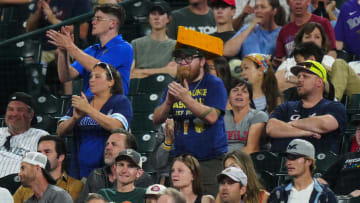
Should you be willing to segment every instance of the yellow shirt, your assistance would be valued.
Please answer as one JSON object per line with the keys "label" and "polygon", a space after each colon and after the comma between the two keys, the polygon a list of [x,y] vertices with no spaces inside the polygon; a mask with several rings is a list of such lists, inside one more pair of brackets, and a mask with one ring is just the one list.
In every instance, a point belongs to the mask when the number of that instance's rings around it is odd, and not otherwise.
{"label": "yellow shirt", "polygon": [[[80,192],[81,192],[83,185],[84,184],[80,181],[67,175],[64,171],[62,175],[57,181],[56,187],[57,186],[65,190],[69,193],[73,200],[75,202],[78,197]],[[31,189],[31,188],[20,186],[17,190],[13,196],[14,200],[14,203],[23,203],[27,200],[32,196],[34,195],[34,194]]]}

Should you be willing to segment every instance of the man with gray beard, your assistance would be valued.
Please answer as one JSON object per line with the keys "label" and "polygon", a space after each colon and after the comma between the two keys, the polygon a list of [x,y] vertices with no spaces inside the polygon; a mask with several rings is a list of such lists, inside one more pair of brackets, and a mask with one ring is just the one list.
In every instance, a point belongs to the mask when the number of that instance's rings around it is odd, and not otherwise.
{"label": "man with gray beard", "polygon": [[[111,130],[111,134],[106,143],[104,154],[104,160],[105,166],[101,168],[98,168],[92,171],[88,177],[86,183],[83,188],[78,198],[77,203],[84,203],[89,193],[94,193],[98,192],[101,188],[112,188],[116,187],[116,179],[114,163],[115,163],[115,159],[118,155],[120,151],[127,149],[137,149],[136,142],[136,138],[132,134],[127,131],[123,129],[116,129],[112,131]],[[152,180],[150,176],[142,171],[141,177],[135,181],[135,187],[143,187],[145,188],[152,184]]]}

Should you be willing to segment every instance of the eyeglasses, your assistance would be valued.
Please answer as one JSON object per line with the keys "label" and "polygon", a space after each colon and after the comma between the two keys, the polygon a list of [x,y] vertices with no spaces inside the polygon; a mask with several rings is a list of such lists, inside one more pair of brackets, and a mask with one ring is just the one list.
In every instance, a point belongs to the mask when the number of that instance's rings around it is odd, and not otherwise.
{"label": "eyeglasses", "polygon": [[10,151],[10,141],[12,137],[11,135],[7,137],[6,138],[6,142],[5,140],[4,146],[7,151]]}
{"label": "eyeglasses", "polygon": [[106,68],[109,73],[111,80],[114,80],[113,75],[109,66],[107,63],[99,62],[95,65],[98,66],[100,66],[104,68]]}
{"label": "eyeglasses", "polygon": [[114,19],[99,17],[101,16],[94,16],[92,19],[92,21],[109,21],[114,20]]}
{"label": "eyeglasses", "polygon": [[185,61],[186,64],[190,64],[191,63],[193,59],[201,57],[198,55],[188,55],[186,56],[175,56],[174,59],[177,64],[180,64],[184,59]]}
{"label": "eyeglasses", "polygon": [[305,156],[300,155],[288,154],[287,154],[286,157],[288,160],[293,160],[291,161],[298,159]]}

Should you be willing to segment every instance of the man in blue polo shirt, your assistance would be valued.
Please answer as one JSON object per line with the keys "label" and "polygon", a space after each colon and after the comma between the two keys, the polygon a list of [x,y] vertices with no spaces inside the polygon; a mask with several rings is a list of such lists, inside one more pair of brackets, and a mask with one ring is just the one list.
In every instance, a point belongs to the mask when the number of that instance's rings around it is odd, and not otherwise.
{"label": "man in blue polo shirt", "polygon": [[[119,34],[119,29],[125,20],[125,10],[121,5],[108,4],[96,6],[94,10],[95,14],[92,20],[92,34],[98,38],[99,38],[100,43],[94,45],[87,48],[83,51],[76,46],[73,42],[69,31],[67,27],[63,27],[59,33],[53,30],[48,31],[46,36],[50,38],[50,43],[57,46],[58,58],[58,70],[59,80],[62,82],[70,81],[80,75],[84,79],[83,84],[83,90],[86,95],[92,95],[89,86],[90,73],[94,66],[96,64],[101,61],[112,65],[121,73],[124,94],[127,95],[129,87],[129,79],[131,66],[133,59],[133,51],[131,45],[121,37],[123,36]],[[70,64],[70,56],[76,60],[73,64]]]}

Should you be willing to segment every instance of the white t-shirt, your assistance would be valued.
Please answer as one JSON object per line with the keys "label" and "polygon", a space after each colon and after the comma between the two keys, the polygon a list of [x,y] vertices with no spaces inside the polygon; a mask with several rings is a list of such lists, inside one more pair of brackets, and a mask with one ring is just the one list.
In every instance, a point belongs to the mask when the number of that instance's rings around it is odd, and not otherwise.
{"label": "white t-shirt", "polygon": [[[291,76],[295,76],[291,73],[290,69],[297,64],[294,57],[290,57],[292,58],[288,58],[283,62],[281,64],[278,68],[277,71],[284,69],[286,70],[285,73],[285,77],[287,78]],[[322,65],[324,65],[328,67],[331,67],[335,61],[335,60],[332,56],[326,55],[325,54],[322,61]]]}
{"label": "white t-shirt", "polygon": [[0,202],[3,203],[13,203],[14,201],[12,196],[9,191],[5,188],[0,187]]}
{"label": "white t-shirt", "polygon": [[314,181],[312,181],[312,182],[308,187],[303,190],[299,191],[296,190],[295,187],[292,187],[288,200],[288,203],[300,203],[309,202],[311,194],[314,188]]}

